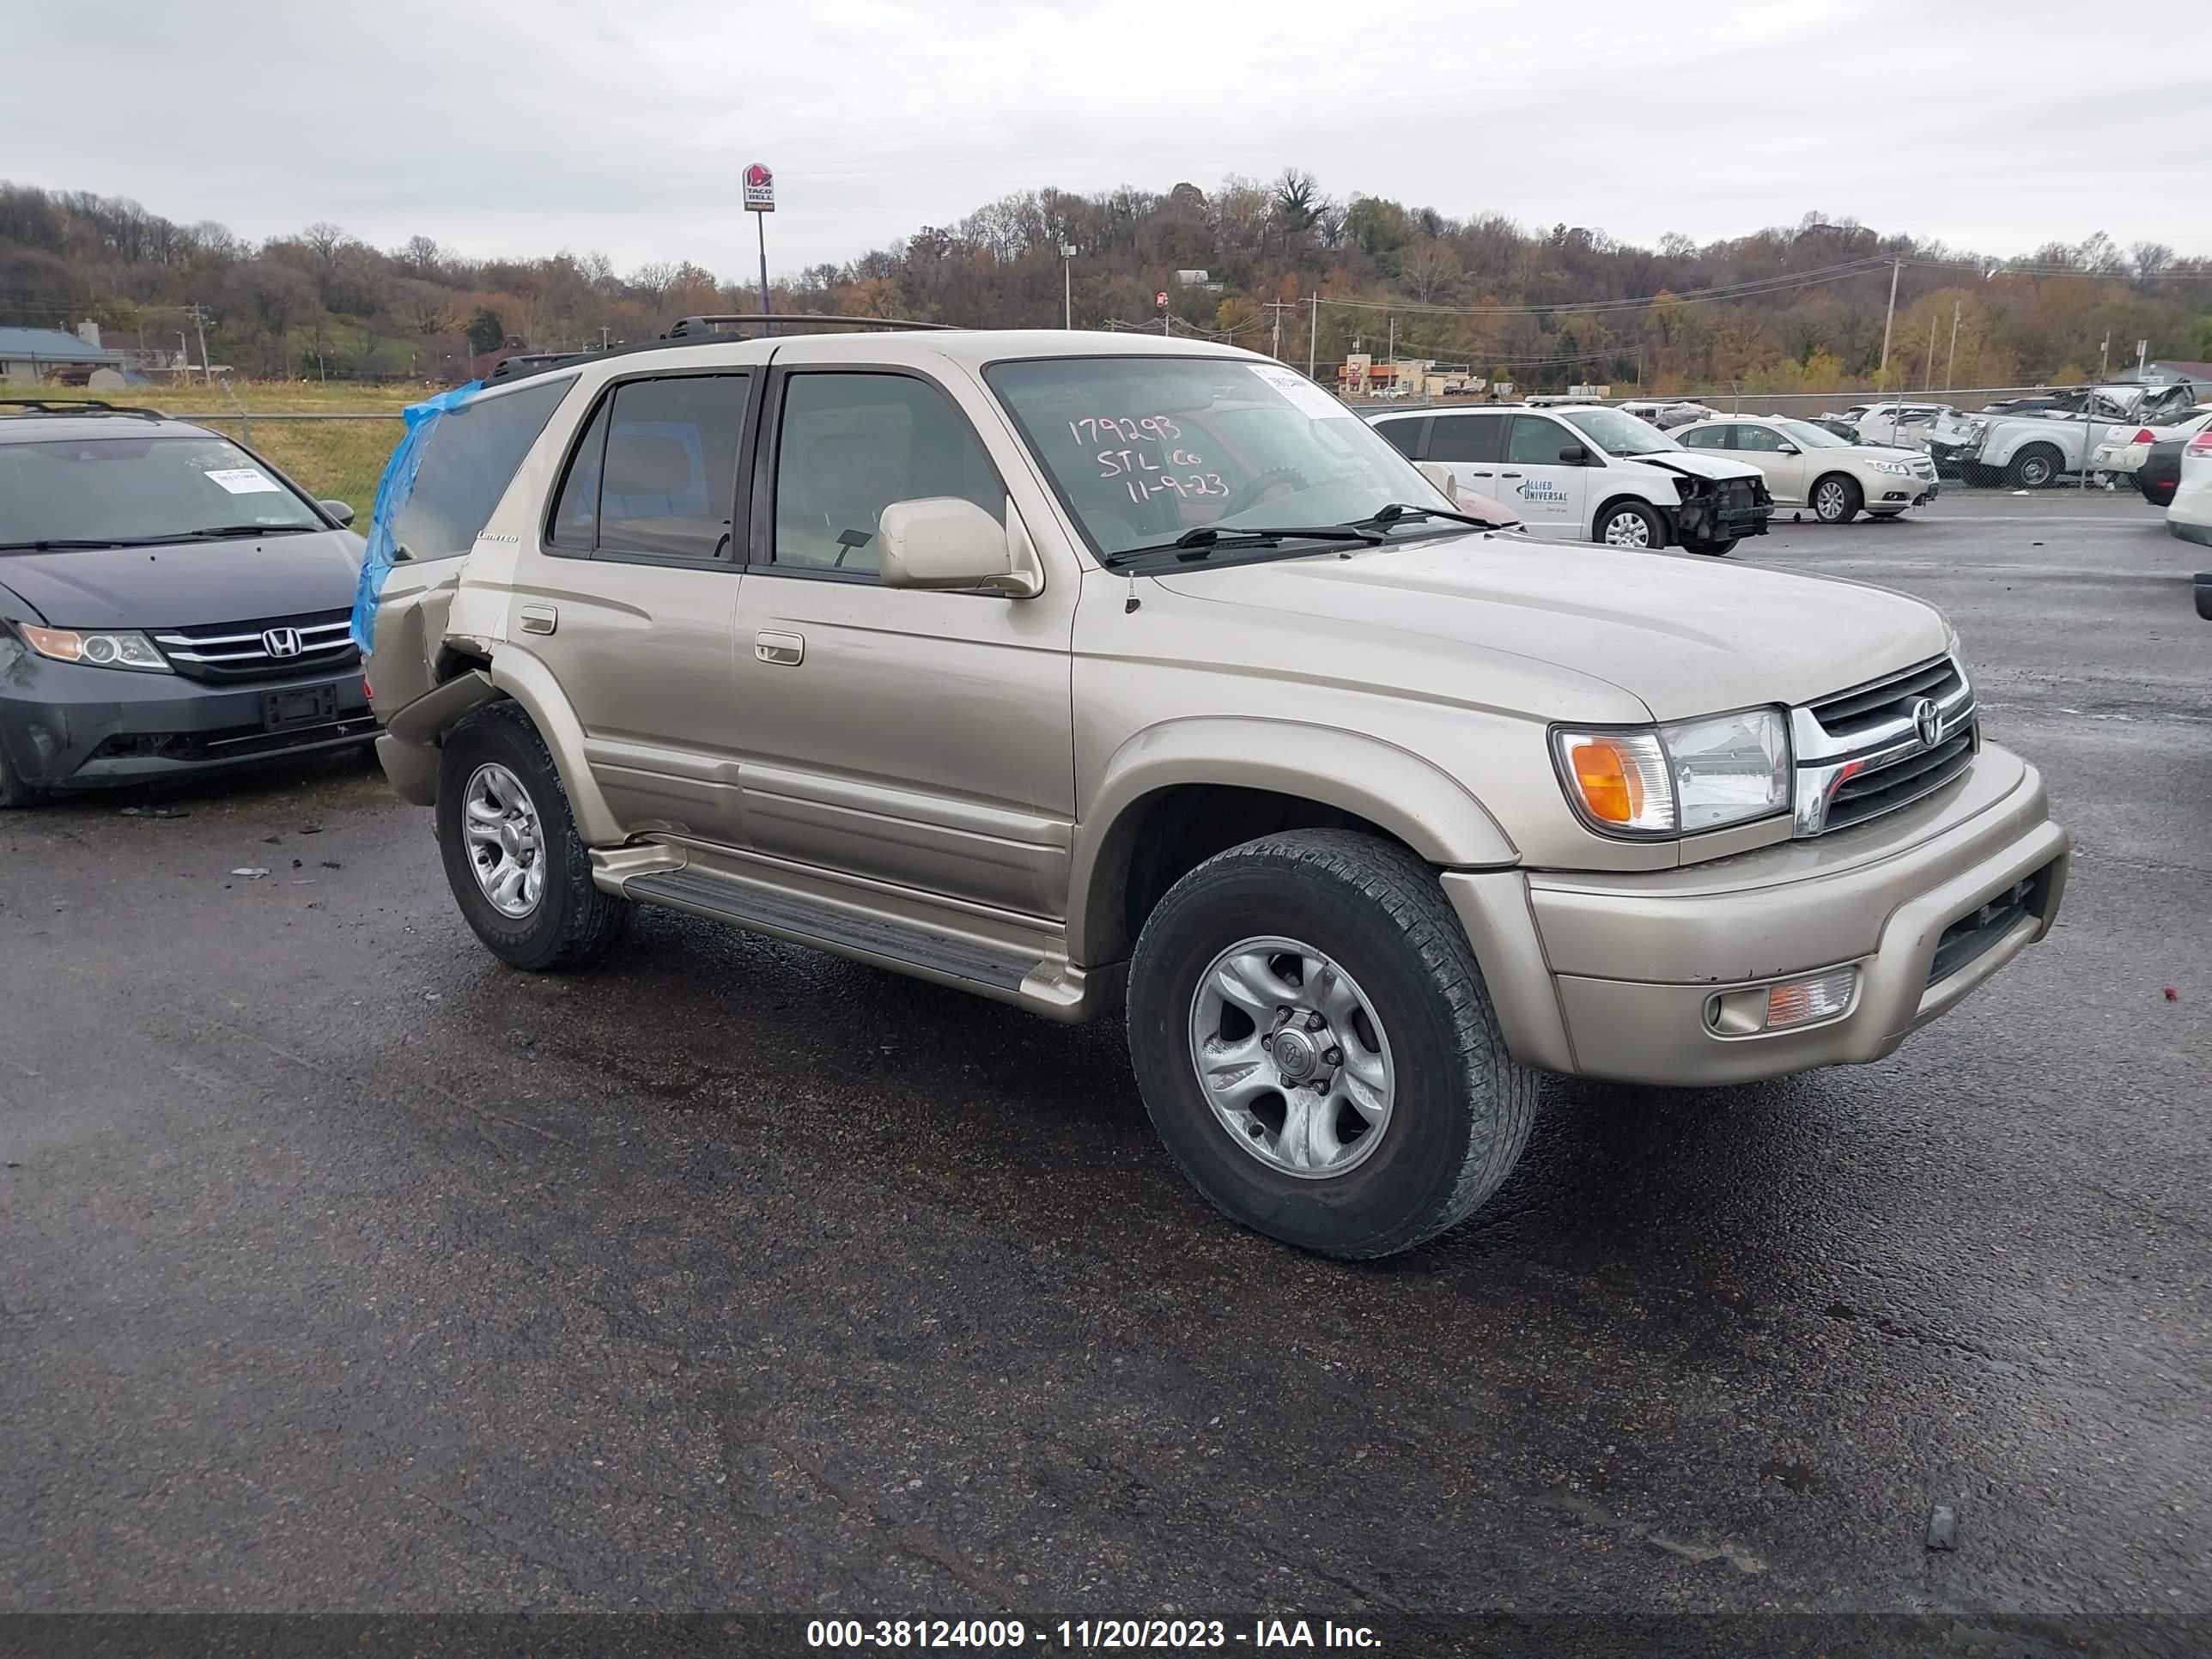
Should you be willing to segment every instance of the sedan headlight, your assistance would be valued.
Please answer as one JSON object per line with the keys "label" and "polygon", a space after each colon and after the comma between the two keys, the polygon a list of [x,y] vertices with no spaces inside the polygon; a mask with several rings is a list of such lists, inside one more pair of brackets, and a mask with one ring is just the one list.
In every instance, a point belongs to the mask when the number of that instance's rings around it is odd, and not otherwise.
{"label": "sedan headlight", "polygon": [[1869,464],[1874,471],[1887,474],[1908,477],[1912,475],[1914,470],[1910,465],[1886,460],[1875,460]]}
{"label": "sedan headlight", "polygon": [[34,652],[52,659],[77,664],[161,672],[173,672],[167,660],[143,633],[127,630],[83,632],[18,624],[21,633]]}
{"label": "sedan headlight", "polygon": [[1786,720],[1780,709],[1763,708],[1728,714],[1629,730],[1556,730],[1553,735],[1555,758],[1569,802],[1589,825],[1607,835],[1642,838],[1695,834],[1782,812],[1790,805],[1791,765]]}

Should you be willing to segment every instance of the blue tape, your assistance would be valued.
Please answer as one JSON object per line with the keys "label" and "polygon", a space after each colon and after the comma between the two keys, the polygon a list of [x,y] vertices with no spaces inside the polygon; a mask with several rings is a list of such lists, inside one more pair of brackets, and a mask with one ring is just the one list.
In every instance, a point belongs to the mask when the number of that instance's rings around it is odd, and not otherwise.
{"label": "blue tape", "polygon": [[374,501],[366,550],[351,616],[349,635],[365,655],[373,647],[374,619],[381,590],[395,562],[394,522],[411,495],[428,436],[442,416],[482,389],[481,381],[474,381],[409,406],[403,411],[407,428],[382,471]]}

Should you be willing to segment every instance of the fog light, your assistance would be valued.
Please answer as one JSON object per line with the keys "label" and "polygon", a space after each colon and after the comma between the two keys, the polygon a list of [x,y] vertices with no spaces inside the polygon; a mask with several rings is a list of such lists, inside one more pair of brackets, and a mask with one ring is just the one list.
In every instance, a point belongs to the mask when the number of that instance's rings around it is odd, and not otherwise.
{"label": "fog light", "polygon": [[1856,989],[1857,969],[1847,966],[1819,974],[1725,994],[1708,1004],[1708,1024],[1719,1035],[1738,1036],[1793,1028],[1834,1018],[1848,1009]]}

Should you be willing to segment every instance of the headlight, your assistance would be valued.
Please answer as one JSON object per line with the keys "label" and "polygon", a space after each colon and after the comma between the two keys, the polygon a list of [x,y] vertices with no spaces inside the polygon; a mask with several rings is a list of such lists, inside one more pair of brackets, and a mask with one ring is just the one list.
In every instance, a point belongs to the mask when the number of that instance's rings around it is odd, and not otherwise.
{"label": "headlight", "polygon": [[80,632],[17,624],[24,638],[36,653],[56,660],[94,665],[162,672],[173,672],[165,659],[142,632],[122,630]]}
{"label": "headlight", "polygon": [[1583,820],[1603,833],[1632,838],[1696,834],[1785,811],[1790,799],[1790,757],[1785,719],[1779,709],[1765,708],[1648,728],[1606,731],[1557,730],[1553,734],[1554,752],[1565,793]]}
{"label": "headlight", "polygon": [[1913,469],[1910,465],[1884,460],[1879,460],[1870,463],[1872,469],[1880,472],[1899,476],[1912,476]]}

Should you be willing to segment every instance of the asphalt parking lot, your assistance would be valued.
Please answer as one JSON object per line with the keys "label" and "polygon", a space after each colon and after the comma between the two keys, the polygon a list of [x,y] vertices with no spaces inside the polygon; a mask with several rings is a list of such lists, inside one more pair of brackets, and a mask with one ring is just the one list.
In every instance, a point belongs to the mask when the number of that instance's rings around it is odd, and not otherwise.
{"label": "asphalt parking lot", "polygon": [[[2041,765],[2078,855],[2054,939],[1883,1064],[1718,1093],[1551,1085],[1528,1158],[1498,1201],[1438,1244],[1377,1267],[1333,1265],[1231,1231],[1177,1176],[1152,1139],[1114,1026],[1074,1030],[821,956],[652,912],[601,970],[537,979],[499,969],[467,933],[445,891],[427,823],[361,764],[164,796],[188,817],[125,816],[153,797],[82,800],[0,819],[0,1610],[734,1609],[826,1616],[1012,1612],[1036,1626],[1111,1615],[1293,1615],[1441,1630],[1472,1613],[1936,1612],[1947,1641],[1996,1613],[2212,1615],[2212,1180],[2204,1065],[2212,1036],[2212,629],[2191,610],[2191,550],[2131,495],[1953,496],[1904,524],[1782,525],[1741,556],[1892,585],[1941,604],[1961,631],[1993,736]],[[1958,1515],[1956,1549],[1926,1547],[1936,1505]]]}

